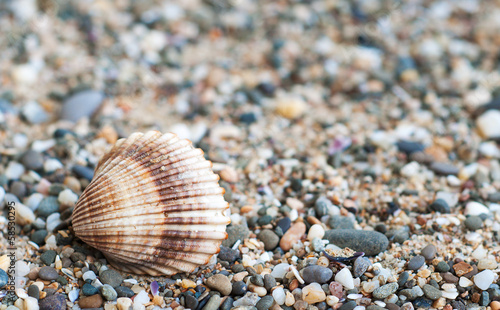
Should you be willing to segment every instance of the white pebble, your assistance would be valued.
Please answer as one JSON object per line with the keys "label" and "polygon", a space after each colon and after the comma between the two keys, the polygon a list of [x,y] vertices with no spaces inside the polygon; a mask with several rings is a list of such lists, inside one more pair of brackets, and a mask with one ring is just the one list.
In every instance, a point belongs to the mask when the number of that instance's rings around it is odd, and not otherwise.
{"label": "white pebble", "polygon": [[121,297],[117,299],[117,306],[118,310],[129,310],[130,307],[132,307],[132,301],[130,298],[126,297]]}
{"label": "white pebble", "polygon": [[61,222],[60,217],[60,213],[53,213],[47,217],[46,224],[46,228],[48,232],[50,232],[54,230]]}
{"label": "white pebble", "polygon": [[27,297],[25,298],[24,299],[24,310],[39,310],[38,300],[36,298],[32,297]]}
{"label": "white pebble", "polygon": [[25,290],[21,288],[19,288],[15,289],[15,291],[16,295],[20,298],[24,298],[23,299],[28,297],[28,295],[26,291]]}
{"label": "white pebble", "polygon": [[46,239],[46,244],[45,248],[48,250],[53,250],[57,249],[56,239],[55,235],[52,235]]}
{"label": "white pebble", "polygon": [[286,296],[283,288],[281,287],[277,287],[277,288],[273,290],[272,295],[274,299],[278,305],[282,305],[286,302],[285,301]]}
{"label": "white pebble", "polygon": [[52,172],[58,169],[64,168],[63,167],[62,163],[59,160],[52,158],[45,160],[43,167],[44,165],[44,170],[47,172]]}
{"label": "white pebble", "polygon": [[56,145],[56,141],[54,139],[50,139],[48,140],[37,140],[32,143],[31,149],[40,153],[44,152]]}
{"label": "white pebble", "polygon": [[95,279],[96,279],[96,274],[92,271],[90,270],[83,273],[82,277],[84,281],[91,280],[91,281]]}
{"label": "white pebble", "polygon": [[324,301],[326,299],[326,295],[321,286],[319,283],[311,283],[303,288],[302,291],[302,299],[308,303],[311,304]]}
{"label": "white pebble", "polygon": [[452,186],[453,187],[457,187],[461,185],[461,183],[460,179],[453,175],[448,175],[447,178],[448,185]]}
{"label": "white pebble", "polygon": [[326,303],[330,306],[334,306],[335,305],[339,302],[339,298],[333,295],[328,295],[326,299]]}
{"label": "white pebble", "polygon": [[478,150],[480,153],[486,157],[491,158],[500,158],[500,150],[497,146],[495,142],[484,142],[479,145]]}
{"label": "white pebble", "polygon": [[409,177],[411,177],[417,174],[420,168],[420,166],[417,162],[413,161],[414,162],[411,162],[402,167],[400,172],[402,176]]}
{"label": "white pebble", "polygon": [[32,210],[28,207],[20,203],[16,203],[15,208],[17,214],[16,218],[16,222],[21,225],[24,225],[29,224],[34,222],[36,218]]}
{"label": "white pebble", "polygon": [[24,174],[25,170],[24,166],[18,162],[10,161],[4,173],[8,180],[16,180],[18,179]]}
{"label": "white pebble", "polygon": [[474,283],[472,281],[465,277],[461,277],[459,281],[459,284],[460,286],[465,288],[466,287],[472,286]]}
{"label": "white pebble", "polygon": [[335,278],[335,282],[336,281],[343,285],[346,289],[351,290],[349,289],[354,289],[354,281],[351,273],[347,267],[345,268],[344,268],[336,274]]}
{"label": "white pebble", "polygon": [[66,190],[61,191],[58,196],[58,200],[60,203],[61,204],[67,206],[74,206],[77,200],[78,200],[78,196],[69,189],[64,189]]}
{"label": "white pebble", "polygon": [[500,136],[500,126],[497,125],[500,123],[500,111],[491,109],[487,111],[477,118],[476,124],[482,134],[486,138],[492,138]]}
{"label": "white pebble", "polygon": [[361,298],[364,296],[361,294],[351,294],[347,295],[347,298],[352,300],[356,300]]}
{"label": "white pebble", "polygon": [[38,207],[41,201],[43,200],[44,196],[43,194],[39,193],[34,193],[28,197],[26,201],[26,204],[31,210],[35,211]]}
{"label": "white pebble", "polygon": [[315,238],[317,238],[322,239],[325,233],[325,231],[323,227],[319,224],[315,224],[310,227],[309,232],[307,237],[309,241],[311,241]]}
{"label": "white pebble", "polygon": [[68,297],[71,302],[75,302],[78,299],[79,295],[80,289],[73,289],[73,290],[69,292]]}
{"label": "white pebble", "polygon": [[292,209],[289,214],[289,217],[292,222],[295,222],[293,221],[297,220],[298,216],[298,211],[294,209]]}
{"label": "white pebble", "polygon": [[101,287],[102,286],[104,285],[100,282],[100,280],[96,278],[97,279],[94,279],[91,283],[91,285],[97,288]]}
{"label": "white pebble", "polygon": [[271,275],[275,278],[283,278],[285,275],[290,269],[290,265],[286,263],[281,263],[277,265],[276,265],[271,273]]}
{"label": "white pebble", "polygon": [[27,263],[23,261],[16,261],[15,266],[15,271],[16,277],[23,277],[27,275],[29,273],[30,269]]}
{"label": "white pebble", "polygon": [[475,275],[473,279],[476,286],[482,290],[487,290],[489,286],[494,282],[495,276],[494,272],[490,270],[485,270]]}
{"label": "white pebble", "polygon": [[475,215],[477,216],[484,213],[485,214],[489,214],[489,210],[486,206],[482,204],[477,202],[472,201],[467,203],[465,208],[464,215]]}
{"label": "white pebble", "polygon": [[14,146],[18,149],[23,149],[27,146],[28,142],[29,141],[27,136],[25,134],[19,133],[17,134],[15,134],[13,138],[13,142]]}
{"label": "white pebble", "polygon": [[150,299],[146,291],[141,291],[135,296],[134,300],[134,304],[144,305],[150,301]]}
{"label": "white pebble", "polygon": [[356,307],[352,309],[354,310],[362,310],[367,309],[363,306],[356,306]]}

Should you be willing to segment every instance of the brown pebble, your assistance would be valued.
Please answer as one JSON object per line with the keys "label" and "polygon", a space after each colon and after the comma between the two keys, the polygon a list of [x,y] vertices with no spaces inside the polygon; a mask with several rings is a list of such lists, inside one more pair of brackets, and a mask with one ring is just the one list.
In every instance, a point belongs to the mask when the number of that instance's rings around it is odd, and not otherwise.
{"label": "brown pebble", "polygon": [[280,241],[280,247],[285,251],[289,251],[292,247],[302,236],[302,235],[306,233],[306,225],[302,222],[298,222],[294,224],[293,224],[283,236]]}
{"label": "brown pebble", "polygon": [[81,298],[78,304],[79,304],[80,308],[98,308],[102,306],[103,302],[101,295],[97,294],[87,297]]}
{"label": "brown pebble", "polygon": [[321,224],[321,221],[315,217],[313,216],[308,216],[307,218],[307,222],[312,225],[317,224]]}
{"label": "brown pebble", "polygon": [[480,294],[476,292],[475,294],[474,292],[471,298],[472,302],[476,303],[480,303],[479,302],[481,296]]}
{"label": "brown pebble", "polygon": [[473,267],[469,264],[462,261],[458,263],[453,265],[453,269],[455,270],[455,274],[459,277],[463,276],[464,275],[469,272],[473,271]]}
{"label": "brown pebble", "polygon": [[34,280],[37,279],[39,270],[42,268],[40,267],[36,267],[32,269],[31,269],[29,273],[28,272],[28,277],[30,280]]}
{"label": "brown pebble", "polygon": [[444,310],[453,310],[453,307],[451,305],[447,304],[443,309]]}
{"label": "brown pebble", "polygon": [[253,211],[253,206],[247,205],[248,206],[243,206],[240,210],[240,214],[248,213],[249,212]]}
{"label": "brown pebble", "polygon": [[477,266],[475,265],[473,265],[471,271],[463,275],[465,277],[470,279],[471,278],[476,275],[479,271]]}
{"label": "brown pebble", "polygon": [[297,279],[293,279],[289,285],[288,288],[291,292],[292,291],[298,287],[299,285],[299,283]]}
{"label": "brown pebble", "polygon": [[445,272],[447,273],[442,273],[441,275],[444,281],[448,283],[457,283],[459,279],[459,278],[455,276],[451,273],[449,272]]}
{"label": "brown pebble", "polygon": [[494,310],[500,310],[500,301],[492,301],[490,304],[491,309]]}

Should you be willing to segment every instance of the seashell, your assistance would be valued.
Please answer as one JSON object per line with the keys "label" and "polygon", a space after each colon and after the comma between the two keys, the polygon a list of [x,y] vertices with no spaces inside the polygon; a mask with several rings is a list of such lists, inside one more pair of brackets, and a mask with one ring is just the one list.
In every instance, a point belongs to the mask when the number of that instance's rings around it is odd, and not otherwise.
{"label": "seashell", "polygon": [[145,133],[134,133],[129,138],[118,140],[112,148],[98,163],[93,179],[82,194],[73,211],[72,224],[75,235],[89,245],[101,251],[113,267],[119,270],[136,274],[163,275],[171,275],[181,272],[191,272],[201,265],[207,264],[211,256],[219,252],[222,241],[227,238],[226,227],[231,221],[225,214],[229,204],[223,199],[224,189],[218,185],[219,177],[211,171],[211,162],[204,159],[202,150],[194,148],[190,141],[178,138],[175,134],[152,131]]}

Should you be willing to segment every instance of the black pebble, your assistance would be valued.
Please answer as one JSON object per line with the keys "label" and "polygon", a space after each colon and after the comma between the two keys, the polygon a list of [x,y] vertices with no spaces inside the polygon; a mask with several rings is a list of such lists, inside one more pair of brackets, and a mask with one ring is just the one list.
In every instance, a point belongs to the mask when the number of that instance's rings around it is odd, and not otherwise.
{"label": "black pebble", "polygon": [[130,288],[123,286],[119,286],[115,288],[115,290],[117,293],[118,297],[129,297],[129,298],[135,295],[135,294]]}
{"label": "black pebble", "polygon": [[231,294],[235,296],[241,296],[245,295],[248,290],[247,285],[242,281],[237,281],[232,284],[232,290]]}
{"label": "black pebble", "polygon": [[448,204],[445,200],[441,199],[436,199],[434,202],[429,205],[429,211],[431,211],[443,213],[450,213],[451,210]]}
{"label": "black pebble", "polygon": [[91,180],[92,180],[94,173],[94,169],[84,166],[79,165],[75,165],[72,170],[78,177],[86,179],[90,181]]}
{"label": "black pebble", "polygon": [[30,285],[27,292],[29,296],[37,299],[38,301],[40,293],[38,286],[34,285]]}

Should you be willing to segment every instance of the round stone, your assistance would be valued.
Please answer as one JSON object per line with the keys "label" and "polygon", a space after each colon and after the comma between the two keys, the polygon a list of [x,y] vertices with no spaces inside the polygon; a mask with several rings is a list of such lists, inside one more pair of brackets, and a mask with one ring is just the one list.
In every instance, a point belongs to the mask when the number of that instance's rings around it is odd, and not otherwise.
{"label": "round stone", "polygon": [[369,259],[365,257],[359,257],[354,261],[353,268],[353,277],[356,278],[362,276],[371,265],[371,263]]}
{"label": "round stone", "polygon": [[100,275],[100,281],[104,284],[109,284],[112,288],[117,287],[123,282],[123,278],[119,272],[115,270],[111,269],[110,269],[103,271]]}
{"label": "round stone", "polygon": [[268,295],[267,295],[263,297],[257,302],[256,307],[259,310],[265,310],[270,309],[274,302],[274,298],[272,296]]}
{"label": "round stone", "polygon": [[252,276],[251,276],[250,280],[252,284],[259,286],[264,286],[264,281],[262,276],[257,274]]}
{"label": "round stone", "polygon": [[43,217],[41,218],[46,218],[50,215],[59,211],[59,204],[56,197],[50,196],[48,196],[43,199],[40,203],[37,209],[38,216]]}
{"label": "round stone", "polygon": [[427,284],[425,284],[422,288],[426,297],[432,300],[436,300],[440,298],[442,296],[442,292],[438,289],[431,285]]}
{"label": "round stone", "polygon": [[277,283],[274,277],[270,274],[266,274],[265,276],[264,274],[264,286],[269,293],[273,288],[277,286]]}
{"label": "round stone", "polygon": [[421,254],[426,260],[430,260],[434,258],[435,258],[437,251],[436,247],[432,244],[430,244],[428,245],[422,249]]}
{"label": "round stone", "polygon": [[38,301],[40,293],[39,288],[37,285],[30,285],[27,292],[29,296],[37,299]]}
{"label": "round stone", "polygon": [[389,283],[382,286],[374,290],[372,294],[374,298],[379,299],[383,299],[394,293],[395,293],[398,288],[399,287],[397,283],[393,282],[394,283]]}
{"label": "round stone", "polygon": [[237,281],[232,284],[232,290],[231,295],[237,296],[241,296],[245,295],[248,290],[248,288],[246,284],[242,281]]}
{"label": "round stone", "polygon": [[[206,284],[210,289],[219,291],[222,294],[226,296],[230,294],[232,290],[232,286],[230,280],[225,275],[221,274],[215,274],[206,280]],[[219,304],[220,306],[220,301]]]}
{"label": "round stone", "polygon": [[418,270],[425,262],[425,257],[421,255],[418,255],[414,257],[408,262],[407,268],[410,270]]}
{"label": "round stone", "polygon": [[312,265],[306,267],[301,270],[302,276],[302,277],[306,283],[311,283],[316,282],[322,284],[322,283],[326,283],[331,279],[333,275],[333,271],[329,268],[317,265]]}
{"label": "round stone", "polygon": [[99,292],[97,288],[88,283],[84,283],[83,288],[82,286],[82,291],[83,295],[87,296],[91,296],[97,294]]}
{"label": "round stone", "polygon": [[113,288],[112,286],[108,284],[105,284],[99,288],[103,297],[108,301],[112,301],[116,299],[117,297],[117,293]]}
{"label": "round stone", "polygon": [[65,310],[66,308],[66,298],[61,294],[56,293],[56,294],[51,295],[46,297],[39,302],[39,310]]}
{"label": "round stone", "polygon": [[451,210],[447,202],[443,199],[441,199],[439,198],[429,205],[429,211],[432,211],[442,213],[450,213]]}
{"label": "round stone", "polygon": [[191,309],[195,309],[197,308],[199,303],[197,299],[197,298],[193,297],[195,296],[190,295],[186,295],[185,298],[185,303],[187,308]]}
{"label": "round stone", "polygon": [[225,261],[231,263],[233,263],[240,258],[240,251],[236,249],[232,250],[234,249],[227,247],[221,245],[220,247],[220,251],[218,255],[218,259],[222,260],[220,261]]}
{"label": "round stone", "polygon": [[134,291],[131,289],[127,287],[123,286],[119,286],[115,288],[114,288],[116,292],[118,297],[127,297],[129,298],[135,295]]}
{"label": "round stone", "polygon": [[44,267],[43,267],[39,270],[38,275],[42,280],[46,280],[48,281],[57,279],[59,275],[57,270],[52,267],[46,266]]}
{"label": "round stone", "polygon": [[102,306],[103,302],[103,298],[98,294],[96,294],[94,295],[82,298],[81,297],[78,304],[80,307],[81,308],[99,308]]}
{"label": "round stone", "polygon": [[46,250],[40,257],[40,258],[45,265],[50,265],[53,263],[54,263],[57,253],[53,250]]}
{"label": "round stone", "polygon": [[231,248],[237,240],[241,240],[242,241],[249,236],[250,232],[247,226],[245,225],[231,225],[226,228],[226,231],[228,235],[228,238],[222,242],[222,245]]}
{"label": "round stone", "polygon": [[440,261],[436,266],[436,270],[439,272],[448,272],[450,270],[450,266],[444,261]]}
{"label": "round stone", "polygon": [[271,251],[275,249],[280,241],[280,239],[273,231],[268,229],[264,229],[258,234],[258,238],[264,243],[265,249],[267,251]]}
{"label": "round stone", "polygon": [[3,288],[8,282],[9,278],[6,272],[2,269],[0,269],[0,288]]}
{"label": "round stone", "polygon": [[31,170],[39,170],[43,168],[43,155],[38,152],[30,149],[23,154],[20,160],[23,165],[24,165],[26,169]]}
{"label": "round stone", "polygon": [[280,241],[280,247],[285,251],[287,251],[291,249],[294,243],[295,244],[299,239],[300,241],[301,236],[305,234],[306,230],[306,225],[302,222],[296,222],[291,226],[283,236]]}
{"label": "round stone", "polygon": [[374,231],[370,231],[347,229],[335,229],[326,231],[324,239],[329,239],[330,243],[342,248],[348,247],[356,251],[364,253],[369,256],[374,256],[387,249],[389,242],[388,238],[384,234]]}
{"label": "round stone", "polygon": [[468,216],[464,222],[465,226],[471,231],[475,231],[482,228],[483,223],[481,218],[478,216]]}
{"label": "round stone", "polygon": [[291,219],[289,217],[285,217],[277,221],[277,227],[281,228],[282,232],[285,233],[290,228],[291,224]]}
{"label": "round stone", "polygon": [[221,297],[218,295],[216,294],[212,296],[203,308],[203,310],[217,310],[221,304]]}

